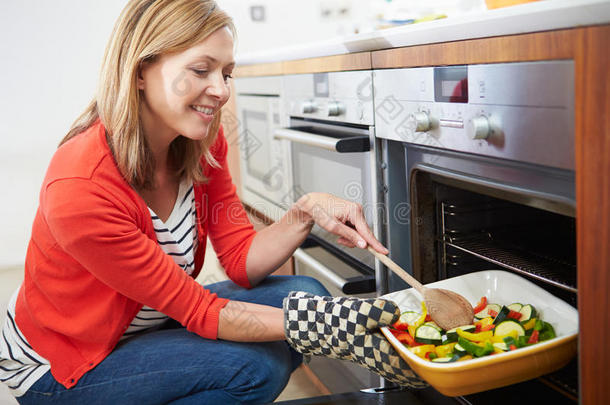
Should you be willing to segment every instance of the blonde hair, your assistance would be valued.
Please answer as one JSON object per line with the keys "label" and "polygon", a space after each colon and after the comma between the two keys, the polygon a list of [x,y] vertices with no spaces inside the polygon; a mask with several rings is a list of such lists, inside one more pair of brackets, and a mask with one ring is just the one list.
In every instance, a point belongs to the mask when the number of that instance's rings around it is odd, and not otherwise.
{"label": "blonde hair", "polygon": [[[183,51],[200,42],[220,28],[227,27],[235,34],[235,29],[231,18],[216,6],[214,0],[131,0],[123,10],[115,26],[105,51],[96,95],[87,108],[76,120],[60,145],[87,129],[99,118],[106,129],[117,166],[128,182],[138,190],[154,187],[154,159],[145,139],[140,120],[140,110],[141,96],[137,84],[140,67],[144,61],[152,61],[162,54]],[[206,181],[200,163],[202,157],[212,166],[218,165],[209,149],[215,140],[220,124],[220,110],[209,127],[208,134],[203,140],[197,141],[180,136],[175,139],[170,146],[170,159],[180,177],[184,176],[195,181]]]}

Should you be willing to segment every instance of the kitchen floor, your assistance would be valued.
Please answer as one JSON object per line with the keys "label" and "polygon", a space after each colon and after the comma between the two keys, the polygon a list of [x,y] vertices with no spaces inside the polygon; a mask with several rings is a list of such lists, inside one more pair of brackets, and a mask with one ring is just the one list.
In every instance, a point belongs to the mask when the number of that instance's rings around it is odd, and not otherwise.
{"label": "kitchen floor", "polygon": [[[277,401],[283,401],[322,395],[326,393],[315,387],[309,378],[305,368],[301,365],[292,375],[287,386],[277,399]],[[2,322],[4,322],[4,314],[10,298],[14,291],[20,284],[23,278],[23,266],[10,267],[0,268],[0,310]],[[204,280],[208,282],[221,281],[227,279],[214,253],[213,249],[207,249],[204,268],[198,280],[200,283]],[[16,400],[11,396],[6,386],[0,383],[0,405],[17,404]]]}

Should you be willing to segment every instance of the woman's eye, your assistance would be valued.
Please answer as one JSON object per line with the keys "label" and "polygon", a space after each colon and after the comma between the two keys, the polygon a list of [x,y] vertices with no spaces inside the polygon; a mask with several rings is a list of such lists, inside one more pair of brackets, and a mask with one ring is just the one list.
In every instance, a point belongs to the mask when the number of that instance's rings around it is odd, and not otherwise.
{"label": "woman's eye", "polygon": [[228,81],[228,80],[233,78],[233,76],[229,74],[225,74],[224,77],[225,82]]}
{"label": "woman's eye", "polygon": [[203,76],[207,73],[207,70],[197,69],[193,69],[195,68],[191,69],[196,75]]}

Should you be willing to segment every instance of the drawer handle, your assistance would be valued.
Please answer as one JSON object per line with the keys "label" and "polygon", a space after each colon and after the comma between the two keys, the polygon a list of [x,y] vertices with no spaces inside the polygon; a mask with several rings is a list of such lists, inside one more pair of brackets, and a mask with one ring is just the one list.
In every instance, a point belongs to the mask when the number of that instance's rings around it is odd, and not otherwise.
{"label": "drawer handle", "polygon": [[283,128],[278,128],[274,130],[273,136],[275,140],[285,139],[291,141],[328,150],[335,152],[344,153],[365,152],[370,151],[370,141],[368,136],[364,135],[359,135],[342,138],[336,138],[327,136],[319,135],[293,129]]}
{"label": "drawer handle", "polygon": [[346,294],[361,294],[374,292],[376,289],[375,276],[358,276],[345,279],[341,277],[300,248],[297,248],[293,255],[299,261],[307,265],[318,274],[329,281],[336,287]]}

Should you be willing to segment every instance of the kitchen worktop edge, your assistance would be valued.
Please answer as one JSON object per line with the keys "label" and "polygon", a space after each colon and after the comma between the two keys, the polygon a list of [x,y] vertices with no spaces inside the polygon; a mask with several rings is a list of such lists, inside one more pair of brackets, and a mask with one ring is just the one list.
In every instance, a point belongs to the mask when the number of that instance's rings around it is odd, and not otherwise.
{"label": "kitchen worktop edge", "polygon": [[388,29],[336,38],[324,41],[301,44],[259,52],[237,55],[237,65],[249,65],[353,53],[401,47],[454,41],[552,30],[603,24],[610,22],[610,0],[546,0],[510,7],[485,11]]}

